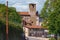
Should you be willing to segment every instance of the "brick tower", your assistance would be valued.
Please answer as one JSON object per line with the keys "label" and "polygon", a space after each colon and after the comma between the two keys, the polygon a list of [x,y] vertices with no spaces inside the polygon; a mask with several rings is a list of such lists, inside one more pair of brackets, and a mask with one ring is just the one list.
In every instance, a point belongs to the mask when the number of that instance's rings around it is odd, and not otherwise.
{"label": "brick tower", "polygon": [[33,3],[29,4],[29,13],[31,17],[32,25],[36,25],[36,4],[31,4]]}
{"label": "brick tower", "polygon": [[36,14],[36,4],[31,4],[33,3],[29,4],[29,12],[31,16],[35,16]]}

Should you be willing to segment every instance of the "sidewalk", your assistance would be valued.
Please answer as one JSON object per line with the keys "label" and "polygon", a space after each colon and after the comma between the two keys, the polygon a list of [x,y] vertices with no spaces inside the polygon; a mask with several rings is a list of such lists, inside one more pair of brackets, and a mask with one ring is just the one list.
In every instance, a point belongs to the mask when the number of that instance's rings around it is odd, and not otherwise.
{"label": "sidewalk", "polygon": [[49,38],[45,38],[39,37],[29,37],[28,36],[29,40],[49,40]]}

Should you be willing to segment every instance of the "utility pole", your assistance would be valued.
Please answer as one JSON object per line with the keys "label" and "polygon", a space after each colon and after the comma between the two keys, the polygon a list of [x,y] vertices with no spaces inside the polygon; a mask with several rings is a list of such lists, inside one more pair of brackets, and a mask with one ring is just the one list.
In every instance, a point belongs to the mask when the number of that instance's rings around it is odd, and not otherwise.
{"label": "utility pole", "polygon": [[7,6],[6,7],[6,40],[8,40],[8,0],[6,3]]}

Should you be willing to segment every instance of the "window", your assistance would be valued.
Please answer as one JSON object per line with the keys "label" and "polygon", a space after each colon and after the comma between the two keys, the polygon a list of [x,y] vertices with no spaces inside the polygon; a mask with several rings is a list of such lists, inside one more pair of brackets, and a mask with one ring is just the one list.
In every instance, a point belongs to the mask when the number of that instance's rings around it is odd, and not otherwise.
{"label": "window", "polygon": [[32,4],[33,9],[34,8],[34,4]]}

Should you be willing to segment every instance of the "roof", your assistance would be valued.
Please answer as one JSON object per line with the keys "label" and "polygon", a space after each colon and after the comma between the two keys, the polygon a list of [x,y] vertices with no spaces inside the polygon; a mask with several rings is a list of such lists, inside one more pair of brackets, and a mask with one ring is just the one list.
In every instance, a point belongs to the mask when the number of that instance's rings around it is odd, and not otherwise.
{"label": "roof", "polygon": [[29,12],[17,12],[21,15],[30,15]]}
{"label": "roof", "polygon": [[42,28],[42,26],[25,26],[28,28]]}

